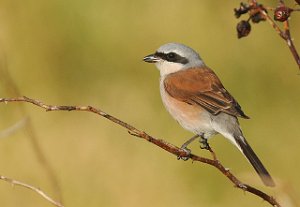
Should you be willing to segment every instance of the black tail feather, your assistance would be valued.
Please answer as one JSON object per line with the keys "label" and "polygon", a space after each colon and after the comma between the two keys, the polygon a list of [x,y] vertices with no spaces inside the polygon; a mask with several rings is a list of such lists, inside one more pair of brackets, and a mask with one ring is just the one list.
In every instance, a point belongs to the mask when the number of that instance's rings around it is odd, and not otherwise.
{"label": "black tail feather", "polygon": [[275,185],[275,184],[271,176],[257,156],[252,149],[244,137],[240,136],[236,137],[235,138],[235,139],[238,145],[240,146],[241,150],[244,154],[255,170],[258,174],[265,185],[270,187],[274,187]]}

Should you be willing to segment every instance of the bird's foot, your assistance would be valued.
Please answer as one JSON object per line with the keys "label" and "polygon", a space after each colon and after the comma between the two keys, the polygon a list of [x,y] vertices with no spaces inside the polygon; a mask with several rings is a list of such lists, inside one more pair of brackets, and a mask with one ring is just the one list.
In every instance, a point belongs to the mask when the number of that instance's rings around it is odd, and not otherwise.
{"label": "bird's foot", "polygon": [[190,153],[191,155],[191,150],[184,146],[182,146],[181,149],[186,152],[186,154],[189,156],[183,156],[185,157],[178,155],[177,158],[178,160],[182,159],[183,161],[187,161],[189,158]]}
{"label": "bird's foot", "polygon": [[209,143],[208,144],[207,139],[201,137],[200,142],[199,140],[200,144],[200,148],[203,149],[210,150],[211,149]]}

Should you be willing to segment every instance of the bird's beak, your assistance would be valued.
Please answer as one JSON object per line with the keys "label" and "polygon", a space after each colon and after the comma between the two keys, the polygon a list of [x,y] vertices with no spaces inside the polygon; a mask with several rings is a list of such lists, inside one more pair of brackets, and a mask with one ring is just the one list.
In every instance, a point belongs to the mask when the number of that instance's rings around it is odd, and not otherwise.
{"label": "bird's beak", "polygon": [[150,63],[155,63],[161,60],[162,59],[154,54],[150,54],[152,55],[148,55],[143,58],[143,61]]}

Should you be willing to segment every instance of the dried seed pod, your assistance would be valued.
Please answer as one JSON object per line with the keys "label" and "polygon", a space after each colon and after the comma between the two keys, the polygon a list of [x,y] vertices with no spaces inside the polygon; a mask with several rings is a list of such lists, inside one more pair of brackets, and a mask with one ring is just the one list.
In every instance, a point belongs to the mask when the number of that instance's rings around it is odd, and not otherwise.
{"label": "dried seed pod", "polygon": [[237,28],[237,32],[238,38],[246,37],[250,32],[251,30],[251,26],[249,22],[244,20],[240,21],[237,25],[236,30]]}
{"label": "dried seed pod", "polygon": [[285,6],[280,6],[276,8],[274,12],[274,19],[277,21],[283,22],[287,20],[290,16],[290,15],[293,10],[294,9],[289,8]]}
{"label": "dried seed pod", "polygon": [[261,5],[258,5],[258,8],[254,8],[250,9],[250,17],[253,23],[259,23],[261,21],[265,21],[266,19],[266,18],[261,12],[262,9],[265,13],[268,13],[266,9],[265,9],[263,5],[259,4]]}
{"label": "dried seed pod", "polygon": [[249,6],[245,3],[241,2],[240,5],[241,6],[237,9],[238,8],[234,8],[234,12],[237,19],[238,18],[242,15],[248,12],[249,10]]}
{"label": "dried seed pod", "polygon": [[250,17],[253,23],[259,23],[261,21],[265,21],[266,19],[264,15],[262,15],[258,10],[258,12],[251,14],[251,16]]}

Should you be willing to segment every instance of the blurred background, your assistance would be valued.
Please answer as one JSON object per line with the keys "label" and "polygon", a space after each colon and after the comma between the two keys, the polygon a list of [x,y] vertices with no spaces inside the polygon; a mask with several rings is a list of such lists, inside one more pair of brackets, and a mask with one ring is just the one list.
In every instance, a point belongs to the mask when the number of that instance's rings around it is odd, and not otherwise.
{"label": "blurred background", "polygon": [[[299,70],[288,48],[267,22],[253,26],[249,37],[238,40],[235,27],[238,21],[233,14],[233,8],[238,7],[240,1],[221,2],[207,0],[175,1],[76,0],[29,1],[0,0],[0,97],[13,97],[20,94],[56,105],[93,105],[156,137],[162,138],[178,146],[193,135],[184,130],[174,121],[163,107],[159,92],[159,74],[154,65],[144,63],[141,58],[153,52],[161,45],[168,42],[180,42],[190,46],[200,53],[207,65],[214,69],[226,87],[237,99],[250,120],[240,120],[245,136],[275,179],[277,186],[273,189],[264,187],[253,169],[237,149],[219,135],[210,141],[220,160],[240,179],[276,197],[285,207],[299,206],[300,188],[299,165],[300,81]],[[32,105],[23,103],[0,104],[0,174],[19,180],[41,188],[56,200],[62,199],[65,205],[74,207],[89,206],[225,206],[271,206],[259,198],[239,190],[214,168],[200,163],[177,161],[176,157],[142,140],[131,136],[122,128],[94,114],[77,112],[46,112]],[[26,189],[14,187],[0,180],[0,205],[6,207],[53,206],[38,195]],[[295,13],[290,21],[292,34],[300,51],[300,14]],[[194,153],[204,156],[210,156],[195,142],[191,147]],[[262,1],[265,5],[276,6],[273,1]],[[294,5],[294,1],[287,1],[289,5]]]}

